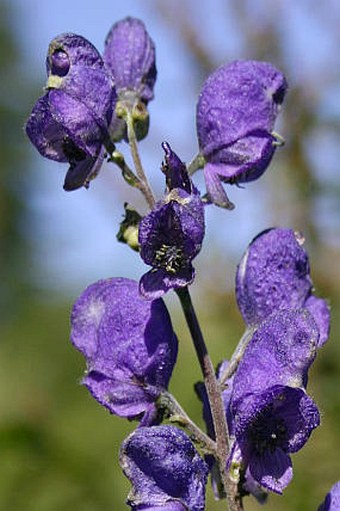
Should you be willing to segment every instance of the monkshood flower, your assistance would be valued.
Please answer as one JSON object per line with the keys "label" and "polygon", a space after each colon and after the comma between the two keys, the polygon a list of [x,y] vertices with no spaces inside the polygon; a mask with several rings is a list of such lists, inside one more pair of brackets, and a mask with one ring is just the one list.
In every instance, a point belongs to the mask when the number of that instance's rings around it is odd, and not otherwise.
{"label": "monkshood flower", "polygon": [[120,456],[120,464],[125,474],[132,484],[132,489],[129,494],[127,502],[134,511],[203,511],[205,506],[205,488],[207,480],[208,468],[185,433],[181,430],[172,426],[154,426],[148,428],[142,427],[133,432],[122,444]]}
{"label": "monkshood flower", "polygon": [[278,144],[278,138],[273,132],[274,124],[287,88],[287,83],[282,73],[269,63],[257,61],[235,61],[217,69],[204,83],[198,99],[196,124],[200,151],[206,162],[204,172],[207,190],[211,201],[220,206],[229,208],[233,207],[229,200],[221,183],[244,183],[259,178],[268,166]]}
{"label": "monkshood flower", "polygon": [[165,161],[162,169],[166,176],[167,188],[167,193],[141,221],[139,227],[139,234],[140,254],[145,263],[152,266],[151,270],[142,276],[140,283],[140,292],[148,298],[156,298],[165,294],[168,290],[184,287],[192,283],[196,274],[191,262],[201,249],[204,235],[204,206],[198,191],[193,185],[187,173],[186,167],[172,150],[166,142],[163,146],[165,153]]}
{"label": "monkshood flower", "polygon": [[233,447],[233,454],[240,452],[245,472],[259,485],[268,490],[279,493],[288,485],[292,477],[292,467],[289,455],[301,449],[308,439],[312,431],[319,425],[320,419],[318,410],[314,402],[307,394],[304,387],[307,380],[307,372],[315,357],[319,333],[314,319],[306,309],[276,311],[264,321],[254,334],[244,353],[234,378],[230,407],[234,423],[233,429],[236,440]]}
{"label": "monkshood flower", "polygon": [[[138,139],[144,138],[148,131],[149,118],[145,107],[154,96],[153,91],[157,74],[155,62],[155,47],[142,21],[131,17],[127,17],[113,25],[106,39],[103,58],[107,67],[112,74],[118,96],[117,109],[125,106],[130,106],[133,116],[137,120],[136,133]],[[124,120],[114,115],[110,129],[111,136],[114,141],[118,141],[126,137],[126,126]]]}
{"label": "monkshood flower", "polygon": [[82,186],[88,187],[89,183],[98,173],[103,162],[105,150],[103,145],[109,143],[108,130],[116,100],[116,94],[111,77],[105,68],[104,63],[99,53],[93,45],[83,37],[70,33],[65,33],[53,39],[49,46],[46,64],[48,77],[45,94],[37,101],[27,122],[26,127],[27,134],[33,144],[44,157],[60,162],[69,162],[69,169],[65,177],[64,189],[68,191],[76,189]]}
{"label": "monkshood flower", "polygon": [[114,278],[100,281],[88,287],[77,300],[73,308],[71,318],[71,340],[74,345],[86,358],[87,370],[82,382],[98,402],[109,409],[110,413],[129,418],[142,418],[141,423],[148,425],[156,420],[156,411],[155,402],[162,390],[166,389],[176,360],[177,352],[177,339],[174,333],[169,315],[162,300],[146,301],[140,296],[137,281],[121,278]]}
{"label": "monkshood flower", "polygon": [[326,496],[324,502],[318,507],[318,511],[339,511],[340,509],[340,481],[338,481],[338,482],[334,484],[330,491]]}
{"label": "monkshood flower", "polygon": [[319,328],[320,333],[319,346],[323,345],[329,336],[330,320],[330,312],[327,303],[323,300],[312,295],[313,285],[310,275],[310,268],[308,255],[303,246],[303,238],[291,229],[273,228],[260,233],[250,244],[242,258],[237,270],[236,279],[236,296],[239,308],[246,324],[250,327],[256,326],[274,311],[279,309],[306,308],[311,312]]}

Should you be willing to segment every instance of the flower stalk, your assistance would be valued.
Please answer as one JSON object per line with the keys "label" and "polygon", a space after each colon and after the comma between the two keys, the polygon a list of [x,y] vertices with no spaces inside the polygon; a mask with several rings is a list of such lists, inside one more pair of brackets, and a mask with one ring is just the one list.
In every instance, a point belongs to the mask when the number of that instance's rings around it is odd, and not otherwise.
{"label": "flower stalk", "polygon": [[217,452],[217,461],[227,499],[229,511],[239,511],[243,509],[242,503],[237,489],[237,485],[230,477],[227,471],[227,459],[230,452],[230,440],[224,407],[220,387],[215,375],[214,368],[207,349],[191,298],[188,288],[177,289],[176,292],[179,298],[194,345],[204,379],[212,416],[215,433]]}

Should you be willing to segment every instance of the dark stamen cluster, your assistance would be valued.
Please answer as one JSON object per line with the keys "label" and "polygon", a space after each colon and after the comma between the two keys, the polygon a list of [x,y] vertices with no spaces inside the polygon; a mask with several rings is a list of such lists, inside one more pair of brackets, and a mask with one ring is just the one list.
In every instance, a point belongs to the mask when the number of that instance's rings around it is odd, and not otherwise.
{"label": "dark stamen cluster", "polygon": [[183,263],[183,252],[182,248],[175,245],[162,244],[160,248],[156,250],[155,255],[155,263],[160,267],[164,268],[167,272],[172,273],[178,272],[181,268]]}

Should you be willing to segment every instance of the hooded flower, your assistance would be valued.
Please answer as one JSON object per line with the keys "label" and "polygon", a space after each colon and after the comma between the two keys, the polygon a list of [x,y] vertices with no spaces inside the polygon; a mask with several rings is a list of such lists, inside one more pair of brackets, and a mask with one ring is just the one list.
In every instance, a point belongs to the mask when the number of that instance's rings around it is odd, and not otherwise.
{"label": "hooded flower", "polygon": [[83,383],[98,402],[108,408],[111,413],[128,418],[142,418],[142,424],[150,424],[155,420],[156,414],[155,402],[162,390],[167,388],[177,356],[177,339],[173,331],[169,315],[162,300],[145,301],[140,295],[137,282],[122,278],[100,280],[86,289],[75,303],[71,317],[71,340],[74,345],[86,358],[87,368]]}
{"label": "hooded flower", "polygon": [[64,189],[68,191],[76,189],[82,186],[87,187],[90,180],[94,178],[99,171],[103,161],[105,152],[103,144],[108,143],[108,129],[116,99],[116,95],[111,78],[105,68],[103,60],[94,46],[83,37],[71,33],[67,33],[59,36],[50,43],[46,63],[48,78],[45,94],[37,101],[27,122],[26,127],[27,134],[33,144],[43,156],[56,161],[69,163],[69,169],[65,177]]}
{"label": "hooded flower", "polygon": [[306,309],[278,311],[274,313],[260,325],[247,347],[234,378],[232,394],[230,404],[234,425],[235,443],[233,447],[233,453],[240,451],[246,476],[265,489],[278,493],[282,492],[292,478],[292,468],[289,454],[300,450],[308,439],[312,431],[319,425],[320,419],[318,410],[314,402],[307,394],[304,387],[306,383],[308,370],[315,357],[318,340],[318,329],[310,313]]}
{"label": "hooded flower", "polygon": [[148,298],[157,298],[166,293],[169,289],[185,287],[194,280],[195,272],[191,262],[201,249],[204,235],[204,207],[198,191],[192,184],[185,166],[172,150],[168,144],[162,144],[165,152],[165,162],[163,166],[163,170],[166,176],[167,188],[167,194],[141,221],[139,227],[139,240],[141,251],[141,256],[145,263],[153,268],[140,279],[140,292]]}
{"label": "hooded flower", "polygon": [[[118,101],[117,106],[125,105],[130,107],[136,119],[141,119],[136,131],[139,139],[144,138],[148,131],[148,115],[146,109],[148,102],[153,99],[153,90],[157,74],[155,62],[155,47],[142,21],[131,17],[127,17],[113,25],[106,39],[103,58],[107,67],[110,71],[118,94]],[[126,128],[125,121],[114,116],[110,130],[113,140],[118,141],[126,137]]]}
{"label": "hooded flower", "polygon": [[282,73],[269,63],[256,61],[236,61],[227,65],[223,65],[208,77],[201,90],[197,106],[197,130],[200,152],[204,156],[206,163],[204,169],[206,185],[211,201],[220,206],[229,208],[233,206],[229,201],[221,183],[241,183],[251,181],[259,178],[268,166],[275,151],[278,142],[277,138],[273,133],[274,124],[287,88],[287,83]]}
{"label": "hooded flower", "polygon": [[187,435],[181,430],[172,426],[155,426],[150,428],[140,427],[124,441],[121,448],[120,462],[124,472],[132,484],[132,489],[128,497],[127,503],[136,511],[203,511],[205,504],[205,490],[208,470],[206,464],[200,457]]}
{"label": "hooded flower", "polygon": [[312,314],[319,328],[320,333],[319,346],[325,343],[329,335],[330,319],[329,307],[325,301],[312,295],[313,285],[310,275],[310,270],[308,254],[303,247],[303,237],[290,229],[275,228],[264,231],[253,239],[242,258],[237,270],[236,281],[236,298],[244,320],[249,327],[257,326],[274,311],[281,309],[287,309],[304,307]]}
{"label": "hooded flower", "polygon": [[326,496],[324,502],[319,506],[318,511],[339,511],[340,509],[340,481],[338,481],[338,482],[334,484],[330,491]]}

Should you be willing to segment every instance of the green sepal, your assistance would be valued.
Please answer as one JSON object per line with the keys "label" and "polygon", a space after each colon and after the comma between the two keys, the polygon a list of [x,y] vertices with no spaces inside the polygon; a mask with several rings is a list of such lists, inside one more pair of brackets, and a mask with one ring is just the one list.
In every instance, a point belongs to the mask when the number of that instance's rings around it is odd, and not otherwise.
{"label": "green sepal", "polygon": [[117,240],[121,242],[129,245],[134,251],[139,251],[140,247],[138,241],[138,233],[139,223],[142,217],[132,206],[127,203],[124,204],[125,213],[125,217],[121,223],[120,228],[117,234]]}

